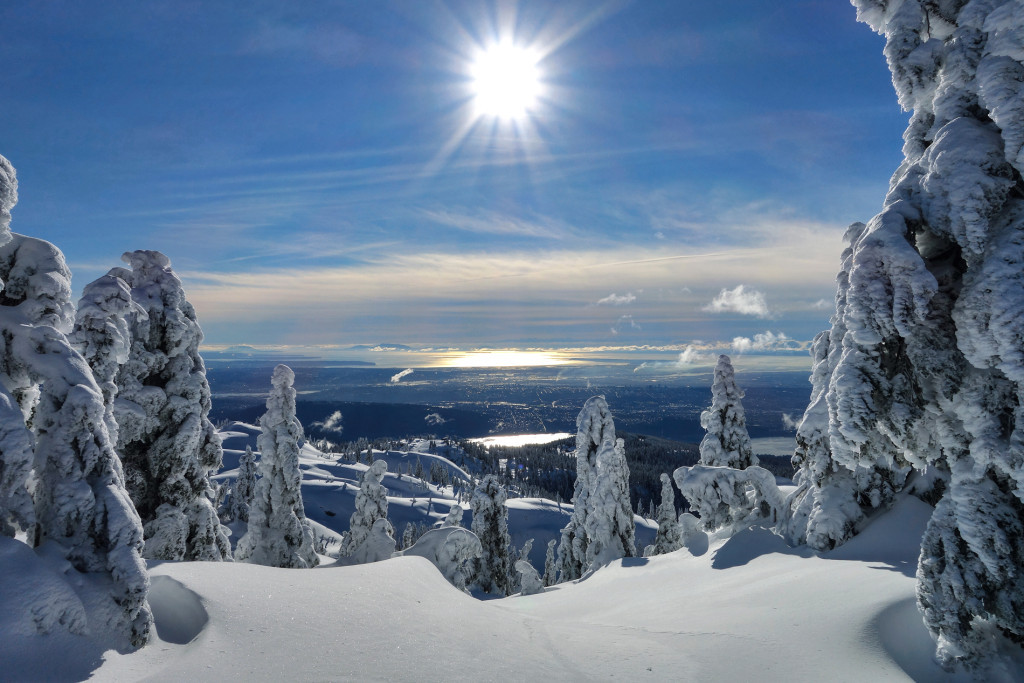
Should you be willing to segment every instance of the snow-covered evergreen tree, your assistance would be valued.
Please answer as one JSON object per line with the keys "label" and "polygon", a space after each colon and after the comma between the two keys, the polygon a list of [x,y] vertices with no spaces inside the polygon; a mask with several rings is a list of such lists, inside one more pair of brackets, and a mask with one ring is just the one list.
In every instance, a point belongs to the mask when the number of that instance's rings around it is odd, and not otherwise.
{"label": "snow-covered evergreen tree", "polygon": [[[694,510],[698,512],[703,527],[710,531],[729,526],[740,527],[763,519],[773,526],[785,518],[786,501],[777,487],[774,475],[760,466],[753,466],[743,469],[698,465],[691,467],[680,467],[674,471],[673,476],[677,485]],[[688,530],[683,529],[684,537]]]}
{"label": "snow-covered evergreen tree", "polygon": [[101,389],[106,407],[106,422],[112,442],[116,444],[118,440],[118,427],[114,412],[114,401],[118,391],[116,380],[120,368],[127,362],[132,344],[131,322],[135,316],[145,316],[145,312],[133,301],[130,286],[122,279],[110,273],[86,285],[78,305],[74,327],[69,339],[89,365],[95,378]]}
{"label": "snow-covered evergreen tree", "polygon": [[508,595],[512,592],[509,583],[511,542],[507,528],[506,490],[495,475],[487,475],[478,483],[471,500],[472,520],[471,525],[473,533],[477,536],[482,546],[482,553],[477,566],[476,583],[484,592]]}
{"label": "snow-covered evergreen tree", "polygon": [[247,444],[245,452],[239,460],[238,474],[233,487],[231,502],[231,516],[234,520],[248,522],[250,509],[255,496],[257,477],[258,464],[251,447]]}
{"label": "snow-covered evergreen tree", "polygon": [[662,473],[661,478],[662,484],[661,501],[657,510],[658,531],[654,543],[646,548],[644,552],[644,556],[650,556],[669,553],[679,549],[683,544],[682,530],[679,524],[674,502],[674,491],[671,479],[667,473]]}
{"label": "snow-covered evergreen tree", "polygon": [[406,555],[424,557],[433,563],[451,584],[460,590],[468,592],[467,584],[474,571],[473,565],[482,555],[482,546],[477,536],[469,530],[459,527],[443,527],[428,530],[411,545],[395,555]]}
{"label": "snow-covered evergreen tree", "polygon": [[261,431],[257,441],[260,452],[260,476],[249,512],[248,531],[239,542],[234,556],[237,560],[274,567],[306,568],[316,566],[319,561],[314,548],[312,528],[305,516],[301,492],[301,474],[298,461],[301,427],[296,419],[295,404],[294,373],[287,365],[277,365],[274,370],[271,381],[272,388],[266,403],[267,410],[260,420]]}
{"label": "snow-covered evergreen tree", "polygon": [[703,411],[700,417],[701,425],[707,432],[700,444],[700,461],[703,465],[730,467],[737,469],[742,469],[758,463],[758,459],[753,455],[749,435],[746,428],[745,415],[742,403],[744,392],[736,385],[734,370],[728,355],[720,355],[714,371],[712,390],[712,406],[707,410]]}
{"label": "snow-covered evergreen tree", "polygon": [[[11,537],[18,528],[26,532],[28,542],[35,547],[52,540],[75,571],[100,576],[108,589],[106,597],[91,604],[88,619],[120,637],[122,648],[137,647],[146,643],[153,623],[147,600],[149,581],[142,555],[142,526],[124,487],[123,473],[109,434],[103,395],[86,363],[64,335],[71,330],[73,311],[70,295],[70,273],[59,250],[47,242],[9,232],[10,212],[17,200],[17,184],[14,168],[0,155],[0,339],[0,502],[0,532]],[[64,623],[64,628],[77,628],[76,624]]]}
{"label": "snow-covered evergreen tree", "polygon": [[[901,473],[869,466],[853,471],[832,459],[830,440],[831,425],[829,399],[832,369],[838,362],[843,345],[831,343],[833,339],[841,340],[846,334],[843,318],[849,284],[852,248],[848,247],[843,253],[840,271],[837,277],[837,312],[833,317],[833,329],[818,334],[811,346],[812,366],[810,402],[797,428],[796,447],[792,461],[798,488],[791,496],[785,534],[794,543],[805,543],[818,550],[827,550],[842,544],[854,534],[866,518],[865,510],[870,510],[872,501],[883,501],[879,486]],[[847,232],[847,240],[856,241],[865,226],[856,222]]]}
{"label": "snow-covered evergreen tree", "polygon": [[559,582],[579,579],[589,566],[587,555],[589,540],[587,534],[587,520],[591,507],[590,496],[595,483],[599,450],[604,447],[613,448],[615,441],[614,421],[603,396],[596,396],[588,399],[577,418],[576,452],[577,474],[573,497],[574,508],[569,523],[561,531],[561,538],[558,551]]}
{"label": "snow-covered evergreen tree", "polygon": [[442,525],[442,528],[455,527],[461,527],[461,522],[464,512],[463,508],[458,504],[453,504]]}
{"label": "snow-covered evergreen tree", "polygon": [[905,485],[911,467],[936,469],[949,480],[923,540],[918,576],[918,600],[944,666],[980,666],[1001,632],[1020,643],[1024,635],[1024,411],[1024,93],[1024,8],[1018,0],[958,0],[949,2],[854,0],[859,18],[886,37],[885,53],[901,105],[913,112],[904,139],[904,160],[893,176],[881,213],[851,232],[846,284],[842,280],[827,351],[828,464],[824,455],[824,418],[819,404],[803,434],[801,483],[813,504],[797,503],[793,524],[805,517],[807,541],[820,547],[841,542],[855,530],[860,515],[886,506]]}
{"label": "snow-covered evergreen tree", "polygon": [[524,596],[536,594],[544,591],[544,585],[540,576],[534,567],[526,559],[520,559],[515,564],[515,570],[520,576],[519,582],[521,587],[519,593]]}
{"label": "snow-covered evergreen tree", "polygon": [[617,559],[636,556],[634,536],[635,532],[633,513],[630,503],[629,484],[629,469],[626,461],[623,439],[616,439],[613,444],[607,441],[603,443],[597,454],[597,465],[593,487],[589,500],[590,509],[585,522],[588,544],[586,552],[586,567],[591,570]]}
{"label": "snow-covered evergreen tree", "polygon": [[404,550],[412,547],[416,540],[415,533],[415,527],[412,522],[407,522],[404,528],[401,540],[401,549]]}
{"label": "snow-covered evergreen tree", "polygon": [[222,465],[222,447],[208,416],[211,404],[204,363],[197,349],[203,337],[192,306],[187,300],[167,257],[156,251],[134,251],[122,255],[132,269],[116,268],[109,273],[130,284],[133,299],[147,315],[135,315],[132,326],[132,345],[128,360],[120,369],[115,414],[120,428],[118,446],[124,465],[127,487],[146,528],[145,556],[154,559],[187,560],[230,560],[230,546],[214,507],[215,489],[209,475]]}
{"label": "snow-covered evergreen tree", "polygon": [[544,586],[550,586],[555,584],[557,580],[558,567],[556,561],[556,550],[558,542],[556,539],[550,539],[547,545],[543,578],[543,582]]}
{"label": "snow-covered evergreen tree", "polygon": [[[385,520],[388,534],[393,538],[394,532],[387,517],[388,502],[385,489],[381,482],[388,469],[386,460],[376,460],[365,471],[355,502],[355,509],[350,518],[349,530],[342,545],[341,556],[352,557],[354,562],[373,561],[386,558],[370,553],[374,559],[366,559],[369,548],[362,550],[363,546],[371,542],[371,533],[378,520]],[[376,541],[380,538],[372,541],[376,548]],[[394,549],[394,543],[392,539],[392,552]]]}

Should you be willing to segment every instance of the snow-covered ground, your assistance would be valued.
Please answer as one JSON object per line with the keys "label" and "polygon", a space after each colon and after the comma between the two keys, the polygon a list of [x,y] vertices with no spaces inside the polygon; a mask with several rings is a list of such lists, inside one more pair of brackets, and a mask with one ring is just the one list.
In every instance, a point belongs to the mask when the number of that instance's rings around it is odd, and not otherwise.
{"label": "snow-covered ground", "polygon": [[[5,680],[466,680],[827,680],[832,681],[953,680],[932,661],[933,645],[913,601],[919,540],[932,509],[915,498],[906,497],[841,549],[823,554],[792,548],[766,529],[749,529],[729,538],[699,535],[671,555],[617,561],[580,582],[553,587],[538,595],[482,601],[453,588],[430,562],[418,557],[400,557],[370,565],[340,566],[327,559],[316,569],[279,569],[245,564],[151,562],[151,603],[156,621],[155,640],[137,653],[119,654],[88,638],[61,633],[43,637],[18,632],[16,620],[0,616],[0,659]],[[346,529],[364,464],[340,461],[306,446],[300,457],[306,511],[320,534],[331,537]],[[441,521],[456,502],[451,486],[443,489],[389,473],[383,482],[389,491],[389,515],[400,535],[405,522]],[[545,547],[568,519],[571,507],[540,499],[510,499],[509,528],[516,547],[534,537],[531,563],[542,571]],[[28,590],[64,590],[47,565],[21,543],[8,541],[0,547],[0,570],[31,578],[31,586],[0,585],[0,603],[18,606]],[[420,462],[428,472],[432,463],[442,463],[454,477],[469,477],[465,470],[439,454],[375,451],[392,469]],[[226,461],[232,464],[257,431],[252,425],[233,424],[225,435]],[[636,517],[638,548],[652,542],[655,529],[651,523]],[[1024,662],[1005,679],[1023,681]],[[26,563],[46,572],[24,571]]]}
{"label": "snow-covered ground", "polygon": [[577,584],[558,587],[538,595],[480,602],[454,589],[425,559],[405,557],[370,565],[294,570],[214,563],[163,563],[153,567],[158,640],[131,656],[107,653],[95,672],[95,680],[531,680],[783,680],[810,681],[953,680],[931,661],[932,643],[913,604],[916,545],[931,509],[909,497],[839,551],[818,556],[791,549],[767,530],[747,530],[728,540],[710,539],[710,547],[698,556],[685,549],[667,556],[619,561]]}

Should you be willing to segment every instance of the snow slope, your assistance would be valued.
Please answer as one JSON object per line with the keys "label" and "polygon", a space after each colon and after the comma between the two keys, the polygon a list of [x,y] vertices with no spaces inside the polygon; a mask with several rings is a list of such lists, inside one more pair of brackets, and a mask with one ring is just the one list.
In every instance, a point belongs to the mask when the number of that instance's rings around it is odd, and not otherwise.
{"label": "snow slope", "polygon": [[[402,557],[368,565],[289,569],[225,563],[151,563],[151,603],[156,622],[156,640],[138,652],[120,655],[96,639],[60,633],[42,637],[17,632],[19,624],[0,615],[0,656],[5,680],[179,681],[184,680],[827,680],[831,681],[954,680],[932,661],[933,646],[914,603],[914,574],[920,538],[932,509],[915,498],[905,497],[842,548],[823,554],[792,548],[766,529],[748,529],[731,537],[692,537],[687,548],[668,555],[616,561],[581,582],[549,588],[541,594],[480,601],[455,589],[424,558]],[[336,462],[307,447],[300,457],[305,505],[336,531],[346,528],[358,480],[366,465]],[[540,571],[547,539],[554,538],[572,508],[537,499],[509,500],[513,544],[536,538],[530,561]],[[390,517],[423,522],[427,514],[440,521],[453,503],[451,489],[423,488],[408,477],[387,479]],[[16,541],[0,554],[0,573],[25,577],[26,584],[0,586],[0,603],[16,605],[28,591],[62,586],[60,578],[22,570],[30,565],[53,570]],[[1017,662],[1004,680],[1024,680],[1024,662]],[[650,543],[654,530],[641,525],[637,545]]]}
{"label": "snow slope", "polygon": [[[931,661],[932,644],[913,603],[916,544],[931,509],[909,497],[839,551],[818,556],[791,549],[767,530],[751,529],[727,540],[711,539],[711,550],[697,557],[684,550],[665,556],[616,562],[581,582],[530,596],[480,602],[452,588],[426,560],[407,556],[371,565],[295,570],[211,563],[162,563],[153,567],[154,583],[166,597],[153,603],[160,640],[131,656],[108,653],[94,680],[527,680],[828,680],[832,681],[953,680]],[[170,609],[174,605],[193,602],[198,595],[208,621],[194,609]],[[168,632],[178,640],[194,631],[196,637],[188,644],[169,643]]]}
{"label": "snow slope", "polygon": [[[435,463],[445,467],[453,481],[469,482],[472,478],[465,470],[441,455],[425,452],[429,441],[419,440],[410,444],[412,451],[374,451],[374,459],[388,462],[389,471],[382,482],[388,492],[388,517],[400,537],[407,523],[434,525],[443,521],[452,507],[458,503],[452,486],[443,488],[423,482],[410,475],[397,475],[399,469],[413,471],[418,459],[427,473]],[[335,455],[321,453],[307,443],[300,452],[299,461],[303,479],[303,499],[306,517],[312,521],[317,534],[338,538],[347,530],[362,476],[369,465],[341,460]],[[519,549],[532,537],[534,542],[529,559],[537,571],[543,571],[547,541],[560,538],[560,530],[568,521],[573,506],[535,498],[510,498],[508,502],[510,535],[514,546]],[[247,444],[254,448],[258,427],[239,422],[231,422],[221,432],[224,448],[224,469],[214,478],[222,483],[236,478],[238,462]],[[637,545],[652,543],[657,530],[656,522],[635,516]],[[466,499],[462,526],[469,528],[473,518]],[[232,544],[236,543],[245,526],[233,525]]]}

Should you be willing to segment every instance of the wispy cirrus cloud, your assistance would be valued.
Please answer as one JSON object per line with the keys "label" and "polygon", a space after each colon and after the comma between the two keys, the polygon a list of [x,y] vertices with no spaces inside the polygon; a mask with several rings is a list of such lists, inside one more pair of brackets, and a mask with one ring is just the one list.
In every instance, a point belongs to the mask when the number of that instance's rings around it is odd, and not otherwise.
{"label": "wispy cirrus cloud", "polygon": [[513,235],[525,237],[535,237],[562,240],[579,235],[579,231],[562,221],[548,217],[537,217],[533,219],[526,219],[490,211],[462,212],[447,209],[433,210],[424,209],[419,212],[425,218],[439,225],[473,233],[499,235]]}

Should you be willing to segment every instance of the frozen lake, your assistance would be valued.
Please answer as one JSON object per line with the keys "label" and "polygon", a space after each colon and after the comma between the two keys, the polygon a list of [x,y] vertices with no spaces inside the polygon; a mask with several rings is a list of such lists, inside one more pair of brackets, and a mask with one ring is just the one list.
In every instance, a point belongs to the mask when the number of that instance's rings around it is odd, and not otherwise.
{"label": "frozen lake", "polygon": [[470,442],[479,443],[488,448],[495,445],[499,446],[516,447],[533,444],[543,444],[568,438],[575,435],[568,433],[542,433],[538,434],[533,434],[511,435],[488,437],[470,439]]}

